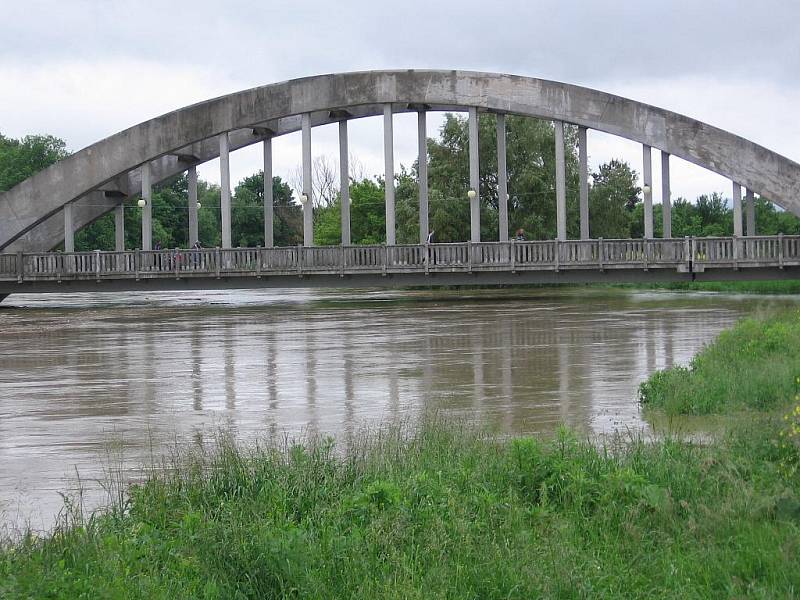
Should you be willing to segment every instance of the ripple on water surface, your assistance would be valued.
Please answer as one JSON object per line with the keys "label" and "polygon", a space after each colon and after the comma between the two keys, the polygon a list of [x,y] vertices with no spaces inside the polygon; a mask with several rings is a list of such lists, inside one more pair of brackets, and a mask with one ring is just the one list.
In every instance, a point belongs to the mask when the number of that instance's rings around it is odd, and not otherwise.
{"label": "ripple on water surface", "polygon": [[[12,295],[0,306],[0,507],[12,522],[30,519],[35,528],[48,526],[61,501],[57,493],[77,470],[94,502],[96,483],[111,460],[122,462],[130,474],[168,444],[196,439],[222,426],[233,429],[241,439],[311,430],[346,436],[364,422],[419,418],[430,410],[477,420],[508,433],[550,432],[560,421],[589,432],[643,427],[635,397],[638,384],[652,371],[686,360],[725,327],[766,300],[709,295],[583,290],[508,290],[445,292],[357,291],[247,291],[50,295]],[[107,453],[110,441],[120,450],[111,457]]]}

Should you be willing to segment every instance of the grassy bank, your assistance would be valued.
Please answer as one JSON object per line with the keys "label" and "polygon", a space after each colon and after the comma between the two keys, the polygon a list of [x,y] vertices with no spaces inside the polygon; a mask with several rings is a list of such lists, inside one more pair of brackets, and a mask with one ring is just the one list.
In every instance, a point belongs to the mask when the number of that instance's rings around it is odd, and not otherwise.
{"label": "grassy bank", "polygon": [[166,469],[154,471],[146,483],[131,488],[109,514],[71,521],[46,538],[30,537],[0,549],[0,598],[447,598],[794,597],[800,594],[800,445],[800,409],[785,416],[797,390],[800,314],[796,311],[764,319],[744,321],[702,353],[689,370],[674,369],[654,376],[642,390],[647,403],[675,412],[746,412],[710,443],[696,444],[666,435],[658,441],[617,439],[600,448],[563,429],[552,440],[521,439],[501,440],[465,426],[433,422],[412,431],[399,428],[365,433],[346,447],[335,447],[330,440],[244,449],[222,437],[214,449],[183,449]]}
{"label": "grassy bank", "polygon": [[795,280],[735,281],[720,281],[668,282],[644,284],[620,284],[616,287],[635,289],[657,289],[679,291],[719,292],[728,293],[759,294],[777,295],[800,294],[800,279]]}
{"label": "grassy bank", "polygon": [[408,438],[398,430],[368,436],[341,456],[328,444],[244,451],[227,444],[213,456],[198,454],[180,456],[179,466],[131,490],[123,511],[71,525],[42,540],[29,538],[0,554],[0,597],[117,598],[464,598],[792,596],[800,590],[797,474],[783,467],[798,458],[796,450],[774,444],[781,423],[765,417],[727,435],[720,443],[704,447],[669,439],[655,444],[634,440],[600,450],[565,431],[547,443],[525,438],[502,443],[453,426],[431,426]]}
{"label": "grassy bank", "polygon": [[655,374],[640,387],[641,400],[646,406],[660,409],[669,414],[727,414],[748,409],[767,411],[783,407],[792,401],[797,391],[796,377],[800,374],[800,311],[792,310],[775,315],[741,320],[733,329],[723,332],[716,341],[695,356],[688,367],[677,366]]}

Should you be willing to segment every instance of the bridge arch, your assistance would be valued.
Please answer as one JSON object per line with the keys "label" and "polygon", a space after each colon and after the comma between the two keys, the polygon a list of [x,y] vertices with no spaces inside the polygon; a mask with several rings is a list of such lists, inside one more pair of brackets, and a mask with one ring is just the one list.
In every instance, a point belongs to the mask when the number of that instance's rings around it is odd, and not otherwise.
{"label": "bridge arch", "polygon": [[120,197],[134,195],[142,190],[142,172],[147,170],[152,184],[220,155],[219,136],[225,135],[231,150],[303,128],[303,118],[311,126],[386,113],[387,105],[391,112],[414,112],[432,110],[478,110],[535,117],[597,130],[640,142],[646,149],[655,148],[698,165],[731,179],[735,186],[743,186],[800,216],[800,164],[739,136],[679,114],[600,91],[552,81],[502,74],[456,71],[410,70],[357,72],[315,76],[258,87],[198,103],[141,123],[96,143],[51,166],[0,196],[0,251],[51,249],[63,239],[64,229],[60,213],[68,205],[77,225],[88,223],[115,207]]}

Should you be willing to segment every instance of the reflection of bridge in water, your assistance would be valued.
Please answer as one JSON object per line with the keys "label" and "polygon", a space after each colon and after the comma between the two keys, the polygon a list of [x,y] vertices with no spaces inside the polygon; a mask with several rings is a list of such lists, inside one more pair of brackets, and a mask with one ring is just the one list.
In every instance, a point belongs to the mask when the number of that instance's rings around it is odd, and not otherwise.
{"label": "reflection of bridge in water", "polygon": [[[20,291],[202,287],[404,285],[554,281],[757,278],[792,276],[799,257],[796,237],[756,238],[755,194],[800,216],[800,164],[735,135],[682,115],[595,90],[544,80],[488,73],[407,70],[323,75],[258,87],[186,107],[122,131],[60,161],[0,195],[0,295]],[[506,167],[507,115],[552,121],[554,141],[556,241],[509,243],[509,174]],[[592,129],[642,143],[643,240],[591,240],[588,197],[589,185],[587,132]],[[464,244],[426,245],[429,229],[427,112],[460,110],[468,113],[469,176],[463,191],[470,208],[470,240]],[[194,253],[152,251],[152,185],[187,172],[187,239],[198,240],[197,165],[219,158],[221,195],[220,207],[221,249]],[[385,246],[351,246],[348,122],[353,119],[382,116],[385,165]],[[672,240],[670,161],[674,155],[732,180],[733,238]],[[265,183],[263,194],[263,249],[233,249],[230,174],[230,151],[258,143],[263,147]],[[302,132],[302,179],[303,247],[274,249],[274,219],[272,139],[297,131]],[[341,247],[314,247],[314,194],[311,139],[313,127],[336,123],[339,131]],[[394,114],[412,112],[418,115],[418,207],[419,245],[398,245],[395,201]],[[113,210],[116,216],[115,253],[74,253],[74,232]],[[568,240],[565,130],[575,128],[579,186],[576,199],[580,240]],[[488,182],[480,179],[479,119],[482,113],[495,122],[497,171]],[[141,209],[141,251],[125,249],[124,209],[134,201]],[[655,239],[652,148],[660,149],[662,224],[663,239]],[[499,228],[487,240],[481,238],[481,211],[494,211]],[[64,241],[65,255],[47,255]]]}
{"label": "reflection of bridge in water", "polygon": [[53,490],[64,488],[61,477],[79,467],[82,479],[100,478],[109,439],[121,442],[130,472],[176,440],[205,439],[219,427],[230,427],[240,440],[297,434],[304,429],[335,434],[345,445],[362,423],[416,422],[431,411],[447,416],[457,415],[506,433],[549,432],[560,422],[594,432],[641,424],[634,391],[653,369],[688,360],[697,349],[753,306],[757,299],[649,294],[506,291],[498,293],[417,293],[409,300],[378,294],[294,293],[288,298],[268,293],[210,293],[184,298],[130,294],[119,298],[60,297],[55,303],[18,295],[15,303],[39,309],[2,311],[0,410],[0,502],[16,498],[20,489],[34,498],[48,491],[54,512],[62,503]]}
{"label": "reflection of bridge in water", "polygon": [[0,292],[30,291],[57,292],[132,289],[177,289],[231,287],[331,287],[382,286],[599,281],[707,280],[794,277],[793,267],[800,265],[800,236],[775,236],[771,237],[616,240],[519,241],[442,244],[273,248],[65,253],[24,253],[0,255]]}

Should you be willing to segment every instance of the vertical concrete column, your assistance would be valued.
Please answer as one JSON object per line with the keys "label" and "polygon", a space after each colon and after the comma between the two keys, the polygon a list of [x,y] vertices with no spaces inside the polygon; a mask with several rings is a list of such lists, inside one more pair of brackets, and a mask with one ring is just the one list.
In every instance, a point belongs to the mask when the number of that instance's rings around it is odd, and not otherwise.
{"label": "vertical concrete column", "polygon": [[508,222],[508,190],[507,157],[506,118],[505,114],[497,114],[496,121],[497,154],[498,176],[499,241],[508,241],[508,235],[509,231]]}
{"label": "vertical concrete column", "polygon": [[733,182],[732,186],[733,200],[733,236],[742,236],[742,201],[741,188],[740,184]]}
{"label": "vertical concrete column", "polygon": [[419,218],[420,244],[426,243],[429,230],[429,207],[427,155],[427,134],[426,113],[423,109],[418,112],[418,182],[419,204]]}
{"label": "vertical concrete column", "polygon": [[386,232],[386,245],[394,245],[396,242],[395,204],[394,169],[393,146],[393,118],[392,105],[388,103],[384,105],[384,147],[385,169],[385,190]]}
{"label": "vertical concrete column", "polygon": [[643,145],[643,185],[644,207],[644,238],[649,239],[653,238],[653,216],[652,193],[652,168],[651,147],[648,145]]}
{"label": "vertical concrete column", "polygon": [[74,252],[74,235],[73,212],[73,203],[64,204],[63,212],[64,216],[64,248],[65,252]]}
{"label": "vertical concrete column", "polygon": [[231,203],[230,180],[229,141],[228,132],[219,135],[220,184],[221,192],[221,215],[222,237],[222,248],[232,248],[231,221]]}
{"label": "vertical concrete column", "polygon": [[754,192],[750,189],[746,189],[746,228],[747,236],[756,236],[755,210]]}
{"label": "vertical concrete column", "polygon": [[190,166],[187,173],[188,189],[188,246],[191,247],[195,242],[199,240],[199,227],[198,208],[197,171],[195,166]]}
{"label": "vertical concrete column", "polygon": [[274,206],[273,183],[273,169],[272,138],[263,139],[263,195],[264,231],[265,247],[274,247]]}
{"label": "vertical concrete column", "polygon": [[579,126],[578,131],[579,159],[579,184],[580,188],[579,193],[580,231],[581,239],[585,240],[590,238],[589,218],[588,195],[589,190],[588,185],[588,164],[587,141],[587,128],[583,126]]}
{"label": "vertical concrete column", "polygon": [[313,189],[311,155],[311,121],[309,112],[302,115],[302,158],[303,186],[302,195],[306,200],[301,200],[303,208],[303,228],[304,246],[313,246]]}
{"label": "vertical concrete column", "polygon": [[124,217],[124,203],[119,203],[115,209],[115,252],[125,252],[125,240]]}
{"label": "vertical concrete column", "polygon": [[339,123],[340,185],[341,232],[341,245],[351,245],[351,240],[350,205],[349,182],[349,159],[348,136],[348,124],[346,119],[342,119]]}
{"label": "vertical concrete column", "polygon": [[478,116],[476,107],[469,107],[469,171],[470,191],[469,195],[470,209],[470,220],[471,242],[480,242],[480,190],[479,157],[479,137]]}
{"label": "vertical concrete column", "polygon": [[671,197],[670,174],[670,154],[661,150],[661,176],[662,196],[663,238],[672,238],[671,221]]}
{"label": "vertical concrete column", "polygon": [[559,240],[566,240],[567,236],[566,219],[566,181],[565,160],[564,137],[564,123],[561,121],[554,121],[555,137],[556,170],[557,238]]}
{"label": "vertical concrete column", "polygon": [[141,197],[144,202],[142,209],[142,250],[152,250],[152,188],[150,164],[146,162],[141,168]]}

